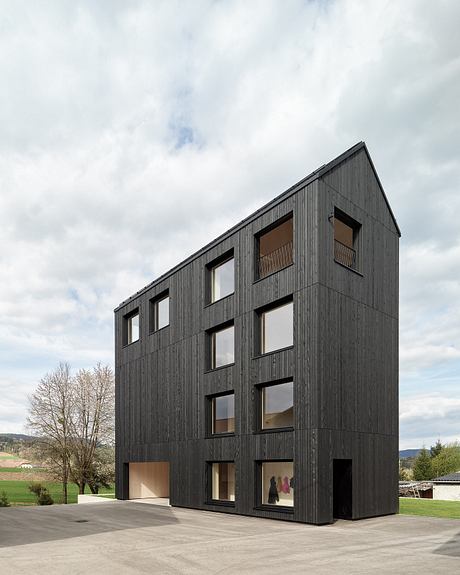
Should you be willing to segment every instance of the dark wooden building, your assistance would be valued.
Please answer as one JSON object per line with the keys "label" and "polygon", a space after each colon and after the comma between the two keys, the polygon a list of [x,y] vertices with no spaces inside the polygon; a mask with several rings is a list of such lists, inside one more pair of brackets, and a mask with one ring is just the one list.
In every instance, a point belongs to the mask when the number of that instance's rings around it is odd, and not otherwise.
{"label": "dark wooden building", "polygon": [[335,517],[356,519],[398,512],[398,247],[400,232],[364,142],[359,143],[303,180],[121,304],[115,311],[117,498],[122,499],[145,497],[169,497],[171,505],[319,524],[331,523]]}

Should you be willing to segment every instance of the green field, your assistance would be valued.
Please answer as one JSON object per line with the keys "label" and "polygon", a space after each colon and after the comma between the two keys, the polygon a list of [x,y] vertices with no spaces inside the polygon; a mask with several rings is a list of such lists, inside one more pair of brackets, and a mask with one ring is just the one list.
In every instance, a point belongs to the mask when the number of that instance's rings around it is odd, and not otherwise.
{"label": "green field", "polygon": [[[36,498],[34,494],[29,491],[28,487],[31,482],[27,481],[2,480],[0,483],[0,492],[5,491],[11,505],[32,505],[36,503]],[[41,482],[49,491],[55,503],[62,503],[62,484],[54,482]],[[68,503],[77,503],[78,487],[74,484],[68,484]],[[102,488],[99,493],[110,495],[114,490]],[[88,489],[85,493],[89,493]]]}
{"label": "green field", "polygon": [[0,473],[31,473],[44,472],[47,471],[43,468],[18,468],[0,467]]}
{"label": "green field", "polygon": [[460,519],[460,501],[446,501],[426,499],[404,498],[399,498],[399,514],[411,515],[426,516]]}
{"label": "green field", "polygon": [[18,456],[14,455],[0,455],[0,460],[19,459],[18,458]]}

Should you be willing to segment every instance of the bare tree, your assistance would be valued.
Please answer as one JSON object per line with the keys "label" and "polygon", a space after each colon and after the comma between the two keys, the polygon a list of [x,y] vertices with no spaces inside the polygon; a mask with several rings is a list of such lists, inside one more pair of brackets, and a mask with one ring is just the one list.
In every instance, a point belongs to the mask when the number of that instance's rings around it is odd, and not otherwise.
{"label": "bare tree", "polygon": [[71,469],[72,480],[78,485],[80,494],[84,493],[85,486],[88,485],[93,493],[97,492],[96,467],[99,458],[97,451],[100,446],[113,444],[114,436],[114,379],[113,372],[109,366],[103,366],[99,363],[92,371],[82,369],[78,371],[74,379],[74,390],[73,413],[71,422],[73,439]]}
{"label": "bare tree", "polygon": [[69,479],[72,436],[72,427],[71,420],[73,409],[73,384],[70,372],[70,366],[66,363],[61,363],[54,371],[45,375],[41,380],[35,392],[29,397],[30,405],[28,424],[32,431],[39,437],[38,444],[42,453],[50,463],[50,471],[61,481],[63,488],[63,502],[67,504],[68,498],[67,488]]}
{"label": "bare tree", "polygon": [[[43,377],[33,395],[29,396],[30,406],[28,421],[29,427],[38,437],[37,443],[41,456],[46,459],[49,470],[63,485],[63,502],[68,503],[67,487],[70,480],[78,485],[80,494],[84,493],[85,486],[89,485],[92,492],[96,492],[101,482],[101,455],[98,451],[102,446],[112,446],[114,441],[114,378],[112,368],[99,364],[92,370],[79,370],[75,376],[71,377],[70,366],[66,363],[60,363],[57,369]],[[114,452],[109,450],[102,457],[106,469],[109,464],[107,453]]]}

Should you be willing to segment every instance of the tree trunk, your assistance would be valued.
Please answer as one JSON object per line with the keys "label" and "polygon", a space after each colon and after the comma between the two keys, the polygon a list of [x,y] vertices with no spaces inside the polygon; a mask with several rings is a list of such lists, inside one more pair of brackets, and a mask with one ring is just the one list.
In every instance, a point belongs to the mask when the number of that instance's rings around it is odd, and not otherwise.
{"label": "tree trunk", "polygon": [[79,490],[79,494],[82,495],[84,494],[85,488],[86,483],[83,481],[79,483],[78,484]]}
{"label": "tree trunk", "polygon": [[89,484],[90,489],[92,494],[98,494],[98,487],[97,485]]}

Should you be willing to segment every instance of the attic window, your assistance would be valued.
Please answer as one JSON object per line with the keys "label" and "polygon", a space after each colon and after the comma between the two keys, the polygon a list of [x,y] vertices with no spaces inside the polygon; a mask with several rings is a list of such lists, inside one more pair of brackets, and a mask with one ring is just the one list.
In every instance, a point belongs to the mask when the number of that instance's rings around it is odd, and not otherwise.
{"label": "attic window", "polygon": [[334,258],[336,262],[355,271],[359,271],[359,251],[358,247],[361,225],[349,216],[335,207],[334,214]]}

